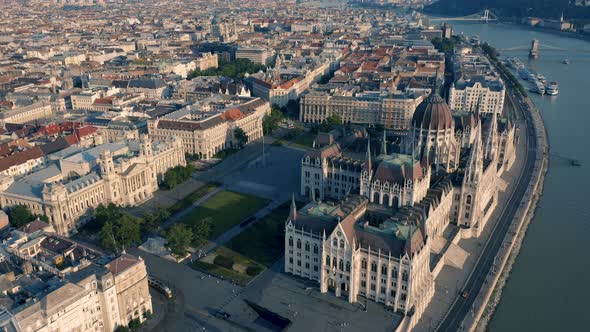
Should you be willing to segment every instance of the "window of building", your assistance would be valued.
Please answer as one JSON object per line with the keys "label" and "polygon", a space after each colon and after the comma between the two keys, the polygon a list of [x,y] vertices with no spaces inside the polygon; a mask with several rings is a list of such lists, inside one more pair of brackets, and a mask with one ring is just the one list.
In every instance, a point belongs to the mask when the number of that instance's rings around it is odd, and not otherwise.
{"label": "window of building", "polygon": [[318,270],[318,266],[316,265],[314,265],[314,271],[317,272]]}
{"label": "window of building", "polygon": [[306,242],[305,245],[305,251],[309,252],[310,250],[310,246],[309,242]]}
{"label": "window of building", "polygon": [[298,266],[301,266],[301,260],[298,260],[297,263]]}
{"label": "window of building", "polygon": [[314,244],[314,248],[313,250],[314,254],[318,254],[319,250],[318,245],[316,244]]}
{"label": "window of building", "polygon": [[384,287],[382,287],[380,288],[381,294],[385,294],[386,292],[386,288]]}
{"label": "window of building", "polygon": [[408,275],[407,271],[404,271],[402,275],[402,280],[406,282],[408,281]]}
{"label": "window of building", "polygon": [[381,273],[382,275],[386,275],[387,273],[387,266],[384,264],[383,264],[381,269]]}
{"label": "window of building", "polygon": [[292,248],[293,244],[293,238],[291,237],[289,237],[289,246],[291,246]]}
{"label": "window of building", "polygon": [[335,237],[333,240],[333,247],[337,248],[338,246],[338,241]]}
{"label": "window of building", "polygon": [[340,259],[339,263],[339,267],[340,271],[343,271],[344,269],[344,263],[342,259]]}
{"label": "window of building", "polygon": [[330,257],[328,254],[326,257],[326,265],[329,266],[330,266]]}
{"label": "window of building", "polygon": [[301,241],[299,238],[297,241],[297,248],[300,249],[301,249],[301,244],[302,246]]}
{"label": "window of building", "polygon": [[366,281],[365,280],[361,280],[361,286],[362,288],[366,288]]}
{"label": "window of building", "polygon": [[346,272],[350,272],[351,268],[350,262],[346,262]]}
{"label": "window of building", "polygon": [[371,268],[372,272],[377,272],[377,265],[374,261],[372,264],[372,267]]}
{"label": "window of building", "polygon": [[371,284],[371,291],[376,291],[376,285],[375,284]]}
{"label": "window of building", "polygon": [[367,261],[364,259],[362,259],[361,264],[361,268],[363,269],[367,269]]}
{"label": "window of building", "polygon": [[344,248],[344,241],[342,238],[340,241],[340,248]]}

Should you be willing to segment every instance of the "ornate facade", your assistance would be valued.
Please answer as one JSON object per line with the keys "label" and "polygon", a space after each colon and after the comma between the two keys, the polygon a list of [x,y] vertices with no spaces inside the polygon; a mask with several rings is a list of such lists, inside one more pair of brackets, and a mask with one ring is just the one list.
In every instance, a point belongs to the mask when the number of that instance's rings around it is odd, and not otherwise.
{"label": "ornate facade", "polygon": [[[356,302],[359,295],[383,304],[412,317],[409,321],[409,329],[418,321],[434,292],[434,281],[430,263],[430,246],[433,239],[442,236],[450,223],[455,224],[462,238],[478,237],[497,204],[499,176],[512,165],[515,157],[515,130],[507,120],[499,120],[495,112],[483,118],[478,111],[466,117],[453,116],[447,104],[435,92],[419,105],[412,120],[410,132],[401,146],[408,154],[387,153],[384,134],[381,152],[374,157],[368,140],[365,161],[344,157],[338,144],[332,144],[305,154],[302,160],[301,179],[301,194],[313,200],[298,212],[293,201],[290,215],[285,226],[285,271],[301,277],[317,281],[322,292],[330,292],[347,298],[349,302]],[[320,203],[323,199],[338,200],[338,202]],[[455,119],[463,119],[456,128]]]}
{"label": "ornate facade", "polygon": [[158,188],[158,177],[162,177],[167,170],[178,165],[186,165],[184,152],[181,141],[177,138],[170,137],[163,141],[153,141],[145,135],[138,141],[128,141],[124,143],[109,143],[61,157],[57,161],[38,171],[20,178],[4,177],[0,183],[0,205],[4,208],[20,204],[25,205],[35,214],[46,214],[58,234],[66,236],[76,231],[77,222],[90,210],[101,204],[113,203],[119,205],[133,206],[149,200]]}
{"label": "ornate facade", "polygon": [[259,98],[251,98],[241,97],[243,103],[221,111],[215,111],[211,114],[191,116],[190,114],[183,114],[178,118],[167,118],[148,120],[148,131],[155,139],[161,139],[172,136],[180,138],[185,152],[196,155],[200,158],[205,159],[211,158],[217,153],[230,147],[237,146],[238,142],[234,134],[236,128],[242,129],[248,138],[248,142],[256,140],[263,136],[262,120],[270,111],[270,104]]}

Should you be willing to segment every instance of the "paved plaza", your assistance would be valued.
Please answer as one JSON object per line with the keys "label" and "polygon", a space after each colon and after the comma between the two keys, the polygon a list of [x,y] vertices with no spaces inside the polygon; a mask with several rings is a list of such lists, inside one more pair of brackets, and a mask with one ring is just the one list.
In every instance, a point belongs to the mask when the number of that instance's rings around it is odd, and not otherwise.
{"label": "paved plaza", "polygon": [[[291,321],[288,331],[392,331],[402,319],[401,315],[389,311],[383,306],[370,301],[361,300],[361,304],[350,304],[343,298],[338,298],[331,294],[321,294],[315,284],[294,278],[281,272],[283,265],[280,261],[253,280],[248,286],[243,288],[194,270],[183,264],[177,264],[135,249],[130,252],[145,259],[150,274],[173,286],[175,298],[167,307],[167,314],[155,327],[157,331],[276,331],[277,328],[260,317],[244,300],[249,300]],[[214,316],[221,311],[227,313],[231,316],[225,320]],[[366,303],[367,311],[363,310]]]}

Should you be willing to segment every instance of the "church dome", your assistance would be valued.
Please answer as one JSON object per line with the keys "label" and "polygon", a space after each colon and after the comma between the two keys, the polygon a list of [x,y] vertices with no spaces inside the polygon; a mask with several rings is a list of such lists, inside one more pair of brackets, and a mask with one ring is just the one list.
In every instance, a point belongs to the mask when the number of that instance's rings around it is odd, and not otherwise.
{"label": "church dome", "polygon": [[451,129],[453,125],[453,118],[449,107],[442,97],[435,91],[430,94],[424,101],[419,104],[414,113],[412,120],[412,125],[416,128],[435,130],[444,130]]}

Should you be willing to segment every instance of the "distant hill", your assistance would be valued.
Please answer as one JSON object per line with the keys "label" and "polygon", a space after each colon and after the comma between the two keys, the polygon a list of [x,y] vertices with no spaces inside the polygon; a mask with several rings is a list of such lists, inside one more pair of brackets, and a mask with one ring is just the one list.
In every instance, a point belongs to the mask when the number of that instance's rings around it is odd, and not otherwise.
{"label": "distant hill", "polygon": [[590,19],[590,7],[573,6],[574,0],[440,0],[424,8],[424,13],[460,16],[472,14],[485,9],[490,9],[495,13],[504,18],[518,18],[530,16],[553,19],[558,19],[563,11],[565,19]]}

